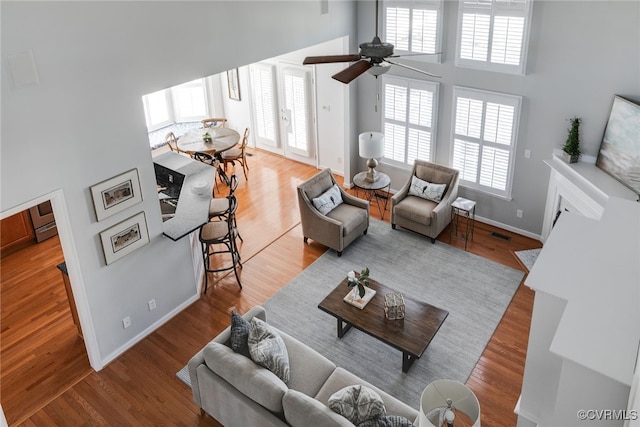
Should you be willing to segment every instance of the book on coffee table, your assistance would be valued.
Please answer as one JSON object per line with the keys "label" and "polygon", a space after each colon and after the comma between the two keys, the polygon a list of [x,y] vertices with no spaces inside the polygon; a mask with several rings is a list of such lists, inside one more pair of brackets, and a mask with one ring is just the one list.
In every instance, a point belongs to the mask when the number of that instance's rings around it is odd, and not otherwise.
{"label": "book on coffee table", "polygon": [[354,298],[354,294],[352,290],[343,298],[344,301],[360,309],[363,309],[376,293],[376,291],[370,288],[365,286],[365,294],[361,299],[357,293]]}

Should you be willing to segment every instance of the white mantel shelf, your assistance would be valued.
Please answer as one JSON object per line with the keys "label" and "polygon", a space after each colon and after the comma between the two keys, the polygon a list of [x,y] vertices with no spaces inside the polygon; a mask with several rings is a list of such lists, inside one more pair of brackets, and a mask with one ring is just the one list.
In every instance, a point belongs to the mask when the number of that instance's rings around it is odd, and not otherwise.
{"label": "white mantel shelf", "polygon": [[576,213],[567,212],[561,215],[526,280],[526,285],[536,290],[561,298],[567,302],[549,350],[557,355],[626,385],[631,385],[640,337],[640,203],[610,196],[600,220],[585,217]]}

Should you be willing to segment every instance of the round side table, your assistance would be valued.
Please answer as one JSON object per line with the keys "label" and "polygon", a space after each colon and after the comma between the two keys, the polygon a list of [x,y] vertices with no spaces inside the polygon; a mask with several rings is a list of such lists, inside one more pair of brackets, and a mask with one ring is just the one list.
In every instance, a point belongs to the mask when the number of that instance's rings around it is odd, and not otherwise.
{"label": "round side table", "polygon": [[[356,195],[358,195],[360,189],[364,192],[364,198],[370,202],[370,204],[375,197],[381,218],[383,218],[386,210],[389,197],[389,193],[391,181],[389,176],[381,172],[377,172],[377,179],[373,182],[367,181],[366,178],[367,171],[356,174],[353,178],[353,182],[356,188]],[[379,193],[384,190],[384,195]]]}

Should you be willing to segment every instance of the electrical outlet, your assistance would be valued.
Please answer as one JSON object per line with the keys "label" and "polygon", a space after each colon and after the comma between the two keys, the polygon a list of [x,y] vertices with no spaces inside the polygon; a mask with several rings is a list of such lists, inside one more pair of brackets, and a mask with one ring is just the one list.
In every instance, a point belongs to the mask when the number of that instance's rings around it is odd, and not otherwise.
{"label": "electrical outlet", "polygon": [[169,183],[173,183],[174,182],[174,178],[173,175],[169,174],[168,177],[168,179]]}
{"label": "electrical outlet", "polygon": [[525,149],[524,153],[524,157],[528,159],[531,157],[531,150],[529,149]]}
{"label": "electrical outlet", "polygon": [[156,307],[156,301],[155,299],[151,299],[148,303],[149,311],[151,311],[155,309]]}
{"label": "electrical outlet", "polygon": [[123,318],[122,322],[123,324],[123,328],[125,329],[131,326],[131,320],[129,316],[128,316],[124,318]]}
{"label": "electrical outlet", "polygon": [[519,208],[516,212],[516,216],[519,218],[522,218],[523,216],[523,211],[520,209]]}

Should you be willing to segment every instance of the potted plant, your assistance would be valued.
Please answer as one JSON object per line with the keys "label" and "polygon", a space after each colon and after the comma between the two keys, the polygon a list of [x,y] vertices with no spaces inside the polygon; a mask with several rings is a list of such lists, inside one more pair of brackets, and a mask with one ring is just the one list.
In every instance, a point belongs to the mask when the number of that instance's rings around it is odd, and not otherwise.
{"label": "potted plant", "polygon": [[366,292],[365,288],[369,283],[368,279],[369,277],[369,270],[367,266],[366,268],[361,271],[359,275],[358,275],[353,271],[348,272],[347,277],[347,284],[349,288],[354,288],[354,293],[357,286],[358,293],[360,298],[364,297]]}
{"label": "potted plant", "polygon": [[212,137],[210,133],[209,132],[205,132],[203,136],[203,140],[205,143],[209,143],[212,142]]}
{"label": "potted plant", "polygon": [[563,159],[568,163],[573,163],[577,162],[581,153],[580,147],[579,134],[579,127],[581,122],[581,118],[576,117],[569,119],[570,125],[568,136],[563,149]]}

